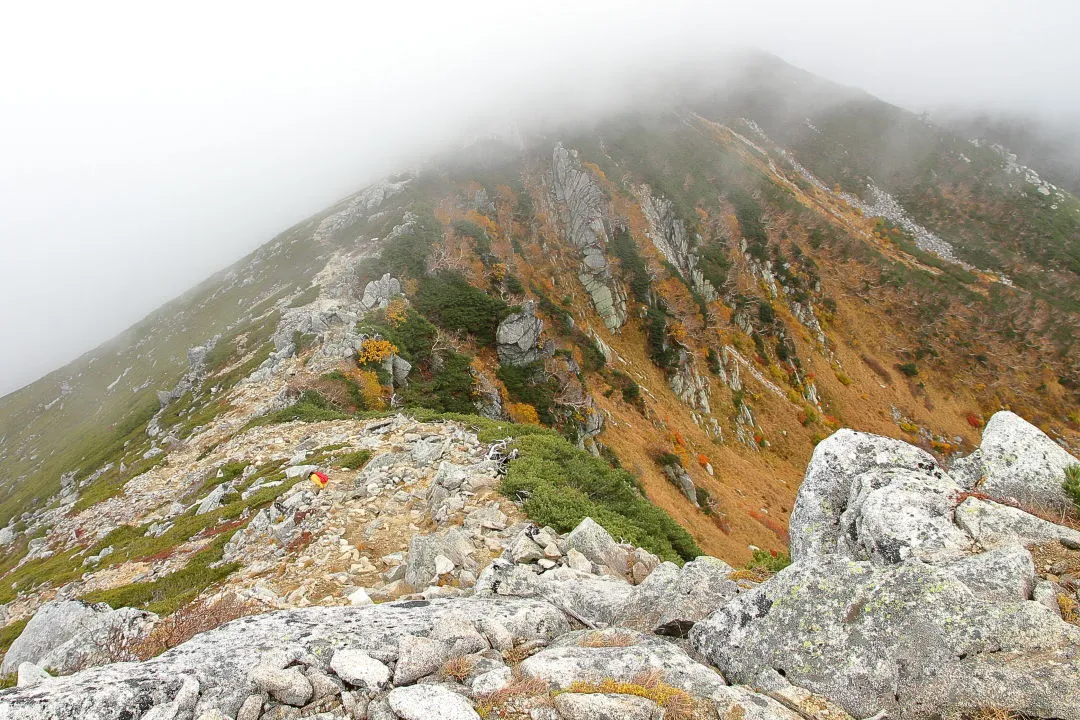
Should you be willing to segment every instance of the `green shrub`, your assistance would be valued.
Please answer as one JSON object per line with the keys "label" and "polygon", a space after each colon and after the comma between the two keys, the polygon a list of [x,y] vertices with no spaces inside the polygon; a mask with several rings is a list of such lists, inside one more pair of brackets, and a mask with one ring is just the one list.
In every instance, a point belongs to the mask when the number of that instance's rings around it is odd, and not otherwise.
{"label": "green shrub", "polygon": [[498,323],[509,314],[509,307],[501,300],[490,296],[481,290],[471,285],[459,273],[441,272],[433,277],[423,277],[413,301],[417,309],[433,322],[447,330],[467,332],[475,336],[480,343],[486,345],[494,344]]}
{"label": "green shrub", "polygon": [[562,532],[570,531],[586,517],[590,517],[609,531],[615,538],[647,549],[665,559],[678,562],[696,557],[702,553],[687,531],[637,491],[633,477],[627,471],[614,469],[603,460],[575,447],[563,438],[546,434],[536,434],[518,438],[515,444],[521,455],[510,462],[499,491],[511,498],[525,498],[522,509],[538,524],[551,526]]}
{"label": "green shrub", "polygon": [[236,531],[219,534],[208,547],[192,556],[187,564],[180,570],[150,582],[131,584],[112,589],[89,593],[80,599],[90,603],[104,602],[116,608],[125,606],[143,608],[161,615],[170,614],[195,598],[207,587],[225,578],[241,566],[238,562],[209,567],[221,559],[225,545]]}
{"label": "green shrub", "polygon": [[0,629],[0,653],[5,653],[9,649],[11,645],[22,633],[30,618],[26,618],[14,622]]}
{"label": "green shrub", "polygon": [[291,301],[288,305],[289,308],[295,308],[304,306],[313,302],[319,295],[321,289],[319,285],[313,285],[304,290]]}
{"label": "green shrub", "polygon": [[752,558],[745,567],[748,569],[763,569],[773,573],[778,572],[790,565],[792,561],[789,554],[785,552],[774,553],[760,549],[755,549],[752,554]]}
{"label": "green shrub", "polygon": [[713,347],[707,349],[707,364],[710,370],[713,374],[720,375],[723,369],[720,356]]}
{"label": "green shrub", "polygon": [[399,394],[405,406],[425,408],[442,413],[458,413],[467,414],[475,412],[475,380],[471,367],[471,357],[450,350],[440,360],[440,366],[425,377],[419,377],[412,379],[407,387],[400,390]]}
{"label": "green shrub", "polygon": [[483,259],[489,258],[491,254],[491,242],[487,232],[480,226],[470,220],[460,219],[453,222],[452,227],[455,232],[464,237],[468,237],[473,240],[476,253]]}
{"label": "green shrub", "polygon": [[669,452],[663,452],[655,455],[654,459],[656,463],[662,467],[675,466],[682,468],[683,464],[679,456]]}
{"label": "green shrub", "polygon": [[650,357],[656,365],[662,369],[668,369],[675,365],[678,358],[678,353],[667,341],[667,315],[662,309],[651,307],[647,309],[646,320],[646,336]]}
{"label": "green shrub", "polygon": [[1068,497],[1070,497],[1080,511],[1080,464],[1071,464],[1064,469],[1064,480],[1063,487]]}
{"label": "green shrub", "polygon": [[392,233],[382,241],[380,256],[365,263],[360,274],[366,278],[379,277],[387,273],[399,278],[405,277],[420,278],[426,274],[428,256],[433,245],[441,238],[442,226],[430,211],[422,208],[414,208],[417,218],[416,223],[396,233]]}
{"label": "green shrub", "polygon": [[774,308],[768,302],[763,301],[758,304],[758,315],[760,322],[764,325],[770,325],[775,321],[776,317]]}
{"label": "green shrub", "polygon": [[599,449],[600,457],[604,459],[613,469],[622,469],[621,461],[615,451],[610,447],[599,442]]}
{"label": "green shrub", "polygon": [[508,292],[515,295],[519,295],[524,294],[525,290],[521,281],[521,280],[514,275],[508,274],[504,279],[504,283]]}
{"label": "green shrub", "polygon": [[497,377],[504,383],[511,398],[517,402],[527,403],[535,407],[540,420],[547,425],[554,424],[555,418],[552,412],[556,389],[555,380],[547,375],[542,360],[520,366],[504,365],[497,370]]}
{"label": "green shrub", "polygon": [[581,348],[583,360],[583,370],[590,372],[599,372],[606,364],[606,358],[593,338],[580,331],[575,328],[570,338]]}
{"label": "green shrub", "polygon": [[615,228],[609,247],[614,255],[619,259],[622,272],[627,279],[634,299],[643,304],[648,304],[651,284],[646,265],[637,248],[629,229],[625,227]]}
{"label": "green shrub", "polygon": [[910,362],[897,365],[897,369],[901,371],[906,377],[913,377],[919,374],[918,366],[913,362]]}
{"label": "green shrub", "polygon": [[305,390],[295,404],[252,420],[247,427],[249,428],[264,425],[285,423],[293,421],[314,422],[330,420],[346,419],[350,416],[337,410],[328,400],[315,390]]}
{"label": "green shrub", "polygon": [[711,501],[711,495],[704,487],[696,486],[696,498],[702,512],[707,515],[712,515],[713,511]]}
{"label": "green shrub", "polygon": [[363,467],[371,457],[371,452],[367,450],[361,450],[347,454],[336,459],[336,464],[342,468],[355,470]]}
{"label": "green shrub", "polygon": [[643,413],[644,410],[644,399],[641,393],[640,387],[629,375],[619,370],[615,369],[611,371],[610,380],[612,385],[621,390],[623,401],[633,406]]}
{"label": "green shrub", "polygon": [[381,327],[377,330],[387,339],[399,348],[398,355],[413,363],[428,363],[431,359],[431,349],[435,342],[437,335],[437,328],[420,313],[410,307],[407,311],[404,321],[393,327]]}
{"label": "green shrub", "polygon": [[727,280],[731,264],[724,248],[720,244],[712,243],[699,247],[699,267],[704,277],[719,293]]}

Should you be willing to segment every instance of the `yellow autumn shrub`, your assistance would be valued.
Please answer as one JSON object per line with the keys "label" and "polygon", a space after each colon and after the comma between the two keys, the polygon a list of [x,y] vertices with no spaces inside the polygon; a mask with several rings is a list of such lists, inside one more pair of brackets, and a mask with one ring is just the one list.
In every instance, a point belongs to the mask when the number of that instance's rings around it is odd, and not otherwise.
{"label": "yellow autumn shrub", "polygon": [[380,363],[398,352],[398,348],[389,341],[379,338],[368,338],[363,341],[357,353],[357,363],[362,366],[371,363]]}

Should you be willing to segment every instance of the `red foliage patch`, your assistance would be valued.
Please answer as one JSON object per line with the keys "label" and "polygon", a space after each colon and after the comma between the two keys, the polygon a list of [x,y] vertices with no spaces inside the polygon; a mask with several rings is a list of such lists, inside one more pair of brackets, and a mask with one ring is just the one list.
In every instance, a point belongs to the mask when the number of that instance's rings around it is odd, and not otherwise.
{"label": "red foliage patch", "polygon": [[313,536],[310,531],[302,531],[300,535],[291,542],[289,544],[286,549],[289,552],[294,552],[299,550],[308,545],[312,542]]}
{"label": "red foliage patch", "polygon": [[978,429],[983,427],[983,422],[982,418],[974,413],[969,413],[966,418],[969,425],[973,428]]}
{"label": "red foliage patch", "polygon": [[204,530],[199,534],[203,537],[212,537],[242,526],[247,523],[248,519],[240,518],[223,524],[214,528],[209,528]]}
{"label": "red foliage patch", "polygon": [[788,531],[785,525],[768,515],[756,510],[751,510],[747,513],[757,521],[776,535],[780,539],[786,543],[788,539]]}

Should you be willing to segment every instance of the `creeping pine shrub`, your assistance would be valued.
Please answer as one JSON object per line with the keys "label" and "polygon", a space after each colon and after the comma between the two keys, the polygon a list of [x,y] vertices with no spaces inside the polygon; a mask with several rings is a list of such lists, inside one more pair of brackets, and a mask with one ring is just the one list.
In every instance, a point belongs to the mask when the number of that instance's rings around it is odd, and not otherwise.
{"label": "creeping pine shrub", "polygon": [[897,369],[901,371],[906,377],[915,377],[919,372],[917,366],[914,362],[910,362],[897,365]]}
{"label": "creeping pine shrub", "polygon": [[420,313],[411,308],[405,310],[403,316],[390,317],[388,307],[388,318],[391,323],[391,329],[384,335],[398,348],[397,352],[404,358],[413,363],[425,364],[430,362],[432,358],[431,350],[436,341],[438,332],[437,328]]}
{"label": "creeping pine shrub", "polygon": [[490,238],[485,230],[479,225],[474,222],[465,219],[461,219],[453,222],[452,226],[455,232],[462,236],[471,238],[474,242],[474,246],[477,254],[481,259],[485,259],[490,256],[492,251]]}
{"label": "creeping pine shrub", "polygon": [[305,422],[313,422],[329,420],[346,419],[348,415],[337,410],[323,395],[313,390],[305,390],[295,404],[253,420],[248,426],[253,426],[284,423],[297,420]]}
{"label": "creeping pine shrub", "polygon": [[1064,480],[1063,487],[1066,494],[1073,502],[1080,511],[1080,464],[1071,464],[1064,469]]}
{"label": "creeping pine shrub", "polygon": [[683,467],[681,458],[676,454],[668,452],[659,452],[655,454],[654,459],[659,466],[664,467],[672,466]]}
{"label": "creeping pine shrub", "polygon": [[342,468],[355,470],[360,468],[371,458],[371,452],[367,450],[362,450],[349,453],[337,459],[336,464]]}
{"label": "creeping pine shrub", "polygon": [[648,304],[651,285],[647,267],[639,252],[629,229],[625,227],[620,227],[615,230],[609,247],[619,260],[621,271],[627,277],[634,299],[643,304]]}
{"label": "creeping pine shrub", "polygon": [[396,277],[420,278],[426,273],[427,259],[433,245],[442,237],[442,226],[429,209],[414,207],[416,223],[402,226],[383,240],[379,257],[366,261],[361,270],[362,277],[367,278],[377,277],[388,272]]}
{"label": "creeping pine shrub", "polygon": [[490,345],[495,342],[495,335],[498,323],[508,315],[509,309],[506,303],[469,284],[460,274],[443,271],[434,276],[421,279],[414,300],[415,307],[434,323],[449,331],[462,331],[474,335],[481,344]]}
{"label": "creeping pine shrub", "polygon": [[524,500],[523,508],[530,518],[541,525],[550,525],[560,532],[569,532],[586,517],[590,517],[618,539],[647,549],[666,560],[678,562],[696,557],[702,553],[689,533],[637,491],[633,477],[624,470],[616,470],[603,460],[577,448],[562,437],[544,434],[536,434],[517,438],[515,444],[521,455],[510,462],[500,490],[507,497]]}
{"label": "creeping pine shrub", "polygon": [[522,366],[507,365],[501,366],[496,373],[498,378],[503,382],[511,398],[518,402],[525,403],[533,406],[540,420],[547,425],[553,425],[556,419],[552,413],[556,388],[556,381],[545,373],[542,361],[536,361]]}
{"label": "creeping pine shrub", "polygon": [[747,565],[746,568],[751,570],[756,569],[761,569],[773,573],[778,572],[791,564],[791,559],[789,553],[783,553],[771,552],[759,549],[755,549],[752,554],[752,558]]}
{"label": "creeping pine shrub", "polygon": [[678,358],[678,352],[667,342],[668,329],[667,314],[661,308],[649,307],[646,313],[646,337],[648,344],[650,358],[659,368],[668,369],[674,366]]}
{"label": "creeping pine shrub", "polygon": [[399,394],[405,406],[426,408],[440,412],[470,414],[475,412],[475,378],[471,369],[471,357],[451,351],[441,357],[438,370],[424,377],[411,378],[408,386],[400,390]]}

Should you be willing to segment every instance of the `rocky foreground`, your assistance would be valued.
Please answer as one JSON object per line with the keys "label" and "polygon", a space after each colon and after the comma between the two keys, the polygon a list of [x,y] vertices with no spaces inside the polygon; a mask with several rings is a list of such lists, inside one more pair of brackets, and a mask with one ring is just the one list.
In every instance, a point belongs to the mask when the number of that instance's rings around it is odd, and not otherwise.
{"label": "rocky foreground", "polygon": [[110,664],[54,678],[39,667],[78,650],[60,628],[122,613],[69,601],[44,605],[8,654],[7,663],[18,661],[19,687],[0,693],[0,718],[114,720],[342,718],[381,720],[516,718],[578,720],[672,718],[911,718],[962,716],[993,707],[1035,717],[1080,718],[1080,628],[1075,625],[1080,564],[1080,532],[1022,510],[1030,499],[1042,499],[1042,507],[1064,507],[1063,468],[1077,461],[1011,412],[993,417],[979,450],[946,472],[930,454],[897,440],[843,430],[817,445],[790,522],[793,563],[767,579],[704,556],[680,567],[618,542],[590,519],[566,535],[530,526],[518,530],[500,557],[479,572],[473,588],[456,597],[439,597],[437,590],[405,600],[351,607],[313,607],[264,613],[230,622],[144,662]]}

